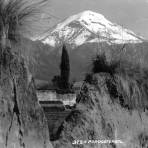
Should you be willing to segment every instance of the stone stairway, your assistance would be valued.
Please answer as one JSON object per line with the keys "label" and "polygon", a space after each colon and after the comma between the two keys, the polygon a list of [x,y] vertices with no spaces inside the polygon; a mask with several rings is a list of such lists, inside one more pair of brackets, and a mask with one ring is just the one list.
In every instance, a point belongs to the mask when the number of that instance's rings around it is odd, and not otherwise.
{"label": "stone stairway", "polygon": [[49,131],[50,135],[50,140],[52,141],[57,139],[58,137],[57,138],[58,134],[58,130],[59,128],[62,124],[66,118],[71,112],[71,110],[70,109],[66,109],[64,105],[59,103],[56,104],[55,101],[53,104],[51,103],[45,105],[45,103],[40,102],[40,103],[44,110],[46,118],[47,118]]}

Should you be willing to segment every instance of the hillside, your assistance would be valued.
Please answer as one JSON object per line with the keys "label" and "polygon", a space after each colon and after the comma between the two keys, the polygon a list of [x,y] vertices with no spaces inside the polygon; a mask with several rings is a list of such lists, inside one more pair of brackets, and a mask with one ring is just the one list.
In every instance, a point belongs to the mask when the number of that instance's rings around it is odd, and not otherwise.
{"label": "hillside", "polygon": [[[136,105],[134,105],[134,100],[131,100],[133,108],[130,107],[128,108],[123,105],[126,101],[132,99],[132,96],[138,97],[139,96],[135,93],[133,94],[132,92],[134,88],[130,90],[130,83],[123,81],[120,83],[121,87],[124,87],[122,91],[123,94],[130,93],[129,98],[124,98],[124,101],[121,101],[117,96],[113,95],[115,91],[110,92],[111,86],[112,85],[108,86],[107,79],[112,79],[110,75],[105,73],[101,73],[93,76],[94,82],[92,85],[87,84],[83,87],[81,92],[77,98],[77,104],[75,110],[71,112],[69,116],[61,126],[58,132],[59,137],[56,141],[52,142],[54,148],[81,148],[79,147],[86,148],[147,148],[148,142],[148,126],[147,128],[148,120],[148,110],[145,109],[146,105],[148,107],[148,100],[144,100],[147,101],[144,107],[143,104],[138,110]],[[94,140],[120,140],[121,143],[113,143],[113,142],[106,144],[102,143],[96,144]],[[116,92],[120,94],[119,85],[114,84],[118,87]],[[80,144],[72,144],[75,140],[79,140],[78,143]],[[142,97],[139,98],[139,103],[142,102]],[[118,81],[122,80],[121,76]],[[130,105],[129,101],[127,105]],[[111,81],[110,84],[113,84]],[[139,88],[135,88],[136,90]]]}
{"label": "hillside", "polygon": [[[148,95],[147,91],[148,85],[148,80],[147,76],[148,72],[148,68],[142,64],[142,58],[138,60],[137,59],[130,59],[126,56],[122,56],[118,59],[111,55],[110,61],[107,57],[105,63],[103,57],[98,64],[95,72],[91,74],[92,78],[86,81],[77,97],[75,109],[70,114],[59,128],[57,133],[58,137],[55,141],[52,142],[54,148],[80,148],[78,147],[87,148],[147,148],[148,144],[148,99]],[[120,140],[120,143],[115,143],[113,142],[105,144],[97,144],[96,140]],[[79,140],[77,144],[72,144],[75,140]]]}

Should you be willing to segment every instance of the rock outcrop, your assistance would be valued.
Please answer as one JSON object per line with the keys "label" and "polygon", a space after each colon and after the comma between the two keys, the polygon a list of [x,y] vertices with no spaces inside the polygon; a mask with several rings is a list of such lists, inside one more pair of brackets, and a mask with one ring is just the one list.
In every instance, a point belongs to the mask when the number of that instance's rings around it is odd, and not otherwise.
{"label": "rock outcrop", "polygon": [[49,140],[48,128],[46,119],[44,114],[37,100],[36,92],[35,91],[33,79],[29,73],[26,66],[25,67],[24,59],[16,53],[11,54],[11,49],[6,49],[3,54],[3,56],[0,61],[1,61],[0,66],[0,148],[53,148]]}
{"label": "rock outcrop", "polygon": [[[77,98],[77,103],[76,107],[62,125],[59,129],[59,139],[53,142],[53,147],[56,148],[114,148],[148,148],[148,112],[146,109],[142,110],[134,109],[129,109],[123,106],[118,100],[119,99],[114,98],[114,102],[107,85],[106,80],[111,76],[106,74],[99,74],[94,77],[94,85],[86,84],[83,86],[82,90]],[[115,143],[113,141],[110,143],[99,143],[93,140],[120,140]],[[76,142],[80,144],[71,144],[76,140],[80,140]]]}

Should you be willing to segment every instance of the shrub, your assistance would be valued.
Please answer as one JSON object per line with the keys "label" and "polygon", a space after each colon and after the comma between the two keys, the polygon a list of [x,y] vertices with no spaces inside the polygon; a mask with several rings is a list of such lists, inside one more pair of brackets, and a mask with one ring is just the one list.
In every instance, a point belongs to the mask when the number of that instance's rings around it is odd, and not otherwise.
{"label": "shrub", "polygon": [[85,80],[84,81],[90,84],[93,84],[93,75],[88,73],[87,75],[86,73]]}
{"label": "shrub", "polygon": [[59,88],[61,84],[61,77],[57,75],[58,76],[54,76],[52,80],[53,85],[57,88]]}
{"label": "shrub", "polygon": [[100,55],[95,56],[97,57],[93,60],[93,65],[92,72],[94,73],[98,73],[103,72],[108,73],[112,75],[114,74],[116,69],[119,65],[119,62],[117,61],[112,61],[109,63],[106,58],[105,53],[104,53]]}
{"label": "shrub", "polygon": [[1,42],[7,42],[3,40],[5,39],[6,40],[17,41],[18,37],[24,35],[25,35],[26,31],[28,33],[31,26],[27,26],[30,25],[29,21],[32,22],[32,19],[37,15],[40,10],[41,7],[38,6],[42,6],[46,0],[39,0],[36,2],[31,2],[28,0],[0,0],[0,38]]}

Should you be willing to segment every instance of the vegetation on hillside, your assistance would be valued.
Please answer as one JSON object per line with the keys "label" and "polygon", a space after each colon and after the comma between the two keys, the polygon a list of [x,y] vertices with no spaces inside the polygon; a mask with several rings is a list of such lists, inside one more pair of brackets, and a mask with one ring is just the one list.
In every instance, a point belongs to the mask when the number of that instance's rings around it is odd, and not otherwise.
{"label": "vegetation on hillside", "polygon": [[115,73],[116,69],[119,65],[119,62],[115,61],[117,62],[114,61],[108,62],[106,57],[104,52],[103,54],[97,55],[95,59],[93,61],[93,65],[92,72],[94,73],[98,73],[103,72],[108,73],[112,75]]}
{"label": "vegetation on hillside", "polygon": [[135,109],[142,110],[148,108],[148,90],[147,92],[148,86],[148,69],[140,64],[136,63],[134,63],[130,60],[124,59],[107,61],[105,54],[105,53],[102,54],[97,56],[95,60],[93,60],[92,69],[92,73],[86,76],[85,81],[90,83],[94,82],[93,75],[95,74],[104,73],[105,75],[108,74],[106,78],[106,85],[112,100],[115,101],[115,100],[119,102],[123,107],[130,109]]}
{"label": "vegetation on hillside", "polygon": [[[93,76],[98,82],[97,84],[93,85],[85,84],[82,88],[79,95],[77,97],[77,103],[75,107],[71,113],[66,119],[60,127],[57,133],[57,139],[52,142],[54,148],[76,148],[80,147],[87,148],[110,148],[121,147],[121,146],[125,147],[129,147],[145,148],[147,141],[148,134],[147,123],[148,121],[146,113],[142,112],[142,113],[135,110],[130,111],[124,108],[120,104],[111,102],[110,94],[108,92],[106,84],[106,78],[111,76],[110,74],[104,73],[100,73]],[[124,143],[97,143],[97,140],[120,140]],[[79,143],[72,144],[75,140]]]}

